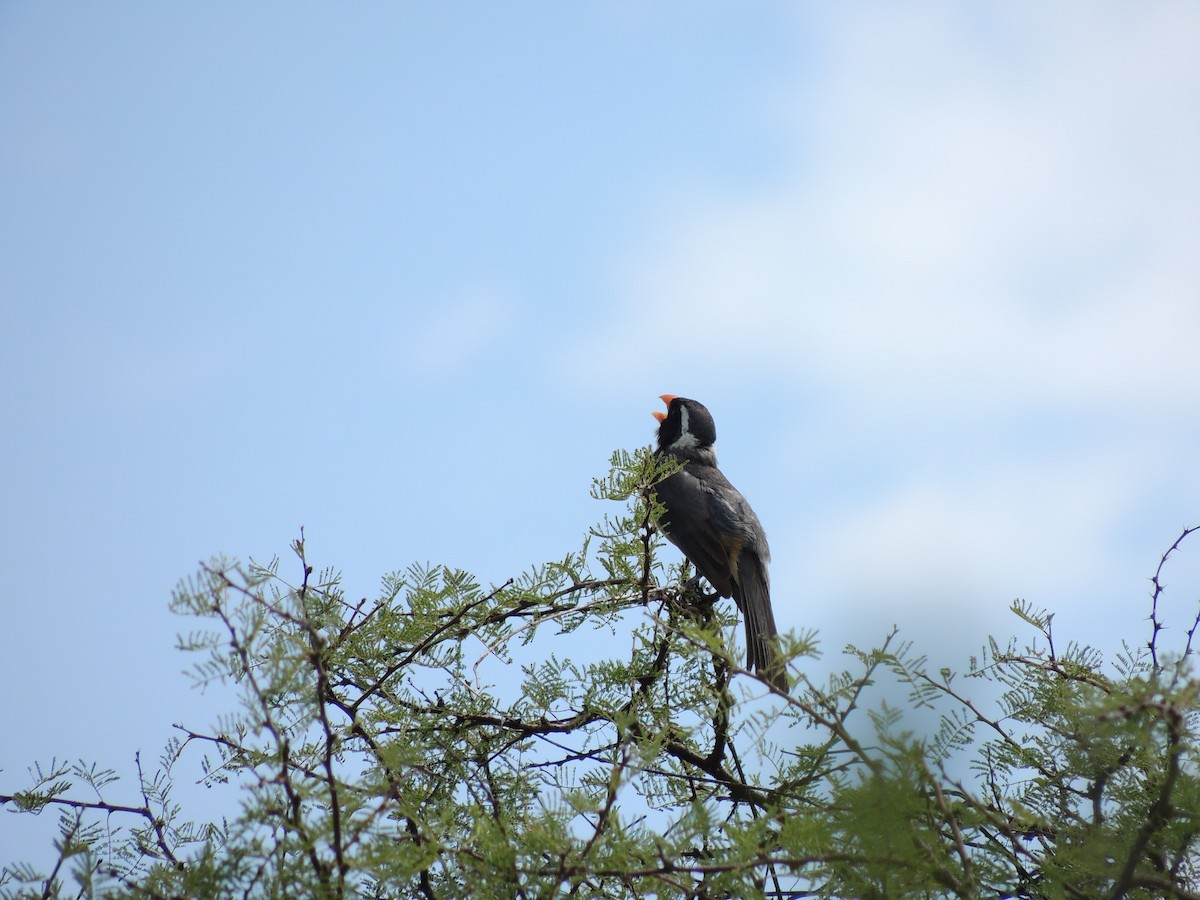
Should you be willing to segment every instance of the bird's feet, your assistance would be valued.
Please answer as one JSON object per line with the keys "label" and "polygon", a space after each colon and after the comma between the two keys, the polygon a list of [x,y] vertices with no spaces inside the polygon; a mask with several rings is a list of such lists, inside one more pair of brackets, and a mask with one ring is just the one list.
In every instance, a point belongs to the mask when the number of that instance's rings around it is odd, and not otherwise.
{"label": "bird's feet", "polygon": [[687,605],[700,609],[711,608],[720,596],[714,591],[710,593],[705,591],[701,583],[701,576],[696,575],[683,584],[681,597]]}

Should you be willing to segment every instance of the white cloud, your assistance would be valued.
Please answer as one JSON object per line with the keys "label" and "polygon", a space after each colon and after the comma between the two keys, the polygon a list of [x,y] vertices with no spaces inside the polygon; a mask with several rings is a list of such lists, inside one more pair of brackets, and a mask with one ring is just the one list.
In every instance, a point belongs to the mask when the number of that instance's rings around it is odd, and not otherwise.
{"label": "white cloud", "polygon": [[984,479],[971,471],[966,478],[925,476],[897,484],[870,503],[850,510],[823,525],[815,555],[828,560],[833,571],[854,572],[857,588],[885,606],[891,597],[929,594],[929,603],[941,603],[945,591],[956,593],[964,601],[1004,589],[1010,599],[1033,587],[1064,587],[1081,573],[1112,574],[1101,552],[1114,512],[1129,510],[1137,483],[1110,480],[1111,465],[1104,458],[1081,461],[1060,458],[988,468]]}
{"label": "white cloud", "polygon": [[[1200,355],[1191,350],[1200,334],[1200,267],[1194,247],[1200,216],[1200,125],[1187,113],[1200,103],[1200,66],[1186,32],[1200,30],[1200,11],[1189,5],[1155,6],[1155,15],[1108,5],[1055,13],[1030,5],[991,10],[1004,21],[984,21],[956,6],[930,5],[917,15],[909,7],[871,7],[870,14],[839,14],[805,37],[820,44],[825,67],[816,81],[803,81],[778,112],[797,149],[793,170],[767,193],[751,196],[703,196],[681,205],[658,245],[633,263],[620,289],[637,309],[642,332],[669,346],[713,348],[713,352],[671,357],[672,365],[705,365],[716,354],[730,361],[734,377],[753,378],[780,371],[888,406],[899,395],[926,394],[956,408],[1155,401],[1165,375],[1175,381],[1174,403],[1200,400]],[[586,348],[583,367],[611,357],[617,341],[607,334]],[[627,345],[626,362],[645,352],[643,346]]]}

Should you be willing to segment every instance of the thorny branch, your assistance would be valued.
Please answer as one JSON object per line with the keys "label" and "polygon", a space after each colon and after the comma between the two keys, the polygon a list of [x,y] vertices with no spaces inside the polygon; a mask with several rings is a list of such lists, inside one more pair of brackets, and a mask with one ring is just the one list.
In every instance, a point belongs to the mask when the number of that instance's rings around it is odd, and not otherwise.
{"label": "thorny branch", "polygon": [[[1159,617],[1159,601],[1165,589],[1165,585],[1161,580],[1163,570],[1171,554],[1175,552],[1189,535],[1200,529],[1200,525],[1185,528],[1176,540],[1162,555],[1151,581],[1152,585],[1150,621],[1151,621],[1151,635],[1147,643],[1151,655],[1153,668],[1157,671],[1160,667],[1158,656],[1157,640],[1160,633],[1165,627]],[[1192,637],[1200,623],[1200,611],[1198,611],[1196,621],[1187,633],[1187,643],[1184,653],[1185,657],[1190,652]]]}

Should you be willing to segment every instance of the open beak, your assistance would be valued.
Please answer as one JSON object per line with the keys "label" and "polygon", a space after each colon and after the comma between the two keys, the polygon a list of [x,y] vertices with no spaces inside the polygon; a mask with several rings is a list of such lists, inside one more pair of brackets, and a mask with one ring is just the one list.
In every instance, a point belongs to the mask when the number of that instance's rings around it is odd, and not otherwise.
{"label": "open beak", "polygon": [[[668,407],[673,400],[676,399],[676,395],[664,394],[659,396]],[[666,413],[660,412],[652,412],[652,416],[659,422],[662,423],[666,417]]]}

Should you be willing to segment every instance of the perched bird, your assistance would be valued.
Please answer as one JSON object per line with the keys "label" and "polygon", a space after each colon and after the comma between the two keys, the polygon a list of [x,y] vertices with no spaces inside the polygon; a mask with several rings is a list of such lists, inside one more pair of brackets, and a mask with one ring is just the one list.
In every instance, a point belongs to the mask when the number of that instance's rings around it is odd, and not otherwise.
{"label": "perched bird", "polygon": [[713,445],[716,439],[715,423],[706,406],[696,401],[665,394],[661,396],[669,411],[651,413],[659,422],[657,455],[679,460],[685,466],[656,485],[657,496],[665,510],[660,523],[669,537],[721,597],[732,597],[744,617],[747,645],[747,666],[768,683],[782,691],[788,691],[787,677],[778,655],[777,632],[771,605],[767,566],[770,557],[765,531],[747,501],[719,470]]}

